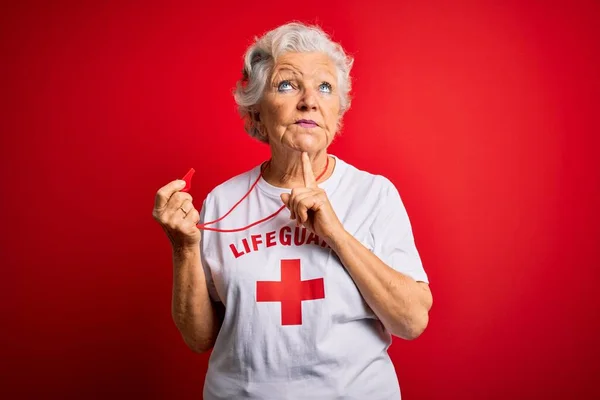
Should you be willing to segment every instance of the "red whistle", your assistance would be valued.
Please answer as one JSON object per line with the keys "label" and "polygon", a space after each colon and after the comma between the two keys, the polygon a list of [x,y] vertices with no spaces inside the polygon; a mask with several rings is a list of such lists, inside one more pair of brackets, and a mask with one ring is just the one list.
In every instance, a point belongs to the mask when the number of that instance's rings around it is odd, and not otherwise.
{"label": "red whistle", "polygon": [[186,182],[186,183],[185,187],[180,191],[184,192],[188,192],[191,187],[191,181],[192,177],[195,172],[194,168],[191,168],[182,179]]}

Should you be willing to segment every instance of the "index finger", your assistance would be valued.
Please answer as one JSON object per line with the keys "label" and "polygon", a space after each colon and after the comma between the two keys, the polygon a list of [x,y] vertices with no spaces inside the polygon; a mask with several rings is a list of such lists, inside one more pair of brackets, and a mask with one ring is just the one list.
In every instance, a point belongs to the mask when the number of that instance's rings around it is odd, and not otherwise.
{"label": "index finger", "polygon": [[302,161],[303,171],[304,177],[305,187],[317,187],[316,182],[308,154],[307,152],[303,152],[302,155]]}

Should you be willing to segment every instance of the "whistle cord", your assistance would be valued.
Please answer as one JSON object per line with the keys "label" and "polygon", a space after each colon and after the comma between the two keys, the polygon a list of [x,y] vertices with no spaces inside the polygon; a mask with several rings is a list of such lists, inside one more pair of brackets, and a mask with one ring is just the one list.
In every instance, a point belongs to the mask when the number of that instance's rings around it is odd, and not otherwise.
{"label": "whistle cord", "polygon": [[[263,175],[263,171],[267,168],[271,161],[270,159],[262,169],[262,166],[258,177],[252,185],[247,193],[224,215],[216,220],[202,224],[198,223],[196,225],[198,229],[220,232],[236,232],[245,230],[273,218],[281,212],[286,206],[285,204],[272,214],[245,227],[234,229],[223,229],[213,228],[206,226],[213,224],[222,220],[230,214],[242,201],[248,197]],[[181,190],[187,192],[191,187],[191,180],[195,171],[192,167],[182,179],[186,182],[186,186]],[[316,179],[317,182],[327,171],[329,163],[329,157],[327,157],[326,165],[324,170]]]}

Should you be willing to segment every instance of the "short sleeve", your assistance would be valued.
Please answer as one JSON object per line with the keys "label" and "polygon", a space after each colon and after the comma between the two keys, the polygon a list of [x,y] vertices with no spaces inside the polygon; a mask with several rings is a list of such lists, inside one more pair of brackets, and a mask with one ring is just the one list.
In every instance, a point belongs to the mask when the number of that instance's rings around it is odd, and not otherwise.
{"label": "short sleeve", "polygon": [[[200,255],[201,263],[204,271],[207,288],[211,299],[214,302],[221,302],[220,298],[217,292],[212,273],[208,260],[206,256],[206,251],[205,230],[201,230]],[[200,219],[199,223],[203,224],[206,220],[207,199],[205,199],[199,214],[200,214]]]}
{"label": "short sleeve", "polygon": [[381,192],[381,200],[371,228],[374,244],[374,252],[381,260],[394,269],[418,281],[429,283],[428,276],[423,267],[421,259],[415,243],[411,225],[407,212],[397,189],[389,179],[381,177],[385,182]]}

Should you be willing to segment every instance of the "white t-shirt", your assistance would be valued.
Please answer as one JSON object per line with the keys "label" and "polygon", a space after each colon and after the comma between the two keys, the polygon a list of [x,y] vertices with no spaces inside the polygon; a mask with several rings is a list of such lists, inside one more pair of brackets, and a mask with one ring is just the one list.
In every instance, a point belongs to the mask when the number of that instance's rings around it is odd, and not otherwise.
{"label": "white t-shirt", "polygon": [[[211,355],[204,388],[204,400],[226,399],[342,399],[396,400],[401,398],[397,375],[387,352],[392,338],[362,297],[352,279],[333,251],[322,239],[303,228],[297,228],[286,207],[274,218],[243,231],[231,233],[202,231],[201,256],[212,301],[223,302],[226,310],[223,323]],[[363,171],[330,154],[335,160],[333,175],[319,185],[326,193],[335,213],[348,231],[388,265],[418,281],[429,282],[416,247],[407,213],[396,188],[387,178]],[[230,215],[210,227],[225,229],[241,228],[272,214],[283,205],[279,194],[292,190],[272,186],[261,178],[251,193]],[[260,173],[260,165],[219,185],[208,194],[201,209],[201,222],[212,221],[222,217],[245,195]]]}

